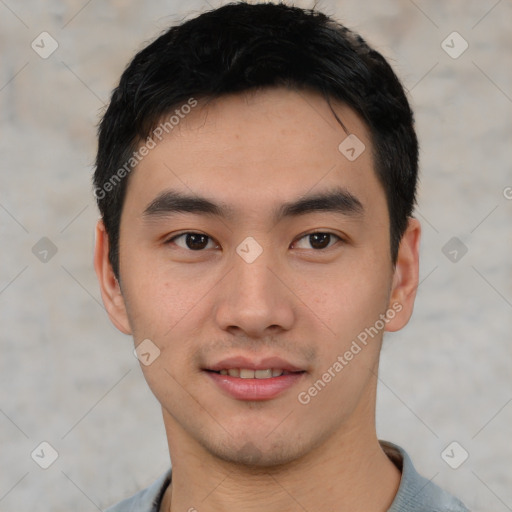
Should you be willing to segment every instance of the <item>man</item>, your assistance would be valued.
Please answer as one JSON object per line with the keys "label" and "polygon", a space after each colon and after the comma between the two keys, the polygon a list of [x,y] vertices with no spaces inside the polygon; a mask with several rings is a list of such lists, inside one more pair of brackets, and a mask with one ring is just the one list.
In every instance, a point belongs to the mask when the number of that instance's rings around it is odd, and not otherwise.
{"label": "man", "polygon": [[399,331],[411,317],[418,280],[419,221],[412,217],[416,188],[418,148],[411,111],[402,87],[386,61],[355,34],[319,12],[273,4],[236,3],[212,10],[167,31],[135,57],[124,73],[100,125],[95,190],[102,217],[97,226],[95,265],[107,313],[120,331],[133,336],[145,378],[162,407],[172,466],[154,485],[108,510],[115,511],[319,511],[466,511],[461,502],[417,474],[407,454],[398,446],[376,439],[375,406],[379,354],[384,331]]}

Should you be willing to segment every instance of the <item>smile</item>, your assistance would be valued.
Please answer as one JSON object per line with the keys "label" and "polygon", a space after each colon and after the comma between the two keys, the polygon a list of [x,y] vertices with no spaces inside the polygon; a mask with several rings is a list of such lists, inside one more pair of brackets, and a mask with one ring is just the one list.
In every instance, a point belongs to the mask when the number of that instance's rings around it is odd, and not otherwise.
{"label": "smile", "polygon": [[221,375],[228,375],[231,377],[237,377],[243,379],[268,379],[274,377],[278,377],[282,375],[291,373],[281,369],[277,368],[273,368],[257,370],[250,369],[244,368],[230,368],[228,369],[223,369],[218,372]]}

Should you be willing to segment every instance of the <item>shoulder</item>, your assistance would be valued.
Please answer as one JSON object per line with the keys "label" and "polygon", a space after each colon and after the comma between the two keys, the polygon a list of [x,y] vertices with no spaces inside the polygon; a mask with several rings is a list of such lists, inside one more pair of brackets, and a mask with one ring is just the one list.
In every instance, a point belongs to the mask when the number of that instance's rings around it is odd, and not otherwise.
{"label": "shoulder", "polygon": [[402,476],[399,489],[391,506],[387,512],[470,512],[461,501],[429,480],[417,473],[410,458],[404,449],[391,443],[384,441],[379,441],[382,447],[390,459],[397,465],[401,463]]}
{"label": "shoulder", "polygon": [[106,509],[105,512],[158,512],[163,493],[164,493],[171,479],[171,471],[170,469],[158,478],[155,482],[145,489],[141,490],[131,497],[124,500]]}

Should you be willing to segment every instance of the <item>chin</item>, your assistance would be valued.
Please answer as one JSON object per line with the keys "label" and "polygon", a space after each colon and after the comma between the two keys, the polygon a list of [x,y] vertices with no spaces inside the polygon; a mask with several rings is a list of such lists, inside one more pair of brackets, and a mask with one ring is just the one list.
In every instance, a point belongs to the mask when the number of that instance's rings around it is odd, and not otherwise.
{"label": "chin", "polygon": [[313,443],[308,443],[304,445],[299,444],[296,439],[289,438],[270,441],[264,438],[258,441],[247,439],[247,442],[240,438],[237,442],[233,437],[230,437],[221,444],[217,444],[203,443],[203,447],[215,457],[229,463],[256,469],[268,469],[289,464],[299,459],[309,452],[313,447]]}

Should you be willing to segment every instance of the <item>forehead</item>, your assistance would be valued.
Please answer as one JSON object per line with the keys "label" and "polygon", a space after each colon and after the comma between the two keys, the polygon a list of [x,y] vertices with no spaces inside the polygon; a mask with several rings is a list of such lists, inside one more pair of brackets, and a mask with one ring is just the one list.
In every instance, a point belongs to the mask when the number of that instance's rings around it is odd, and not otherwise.
{"label": "forehead", "polygon": [[375,176],[369,131],[356,113],[345,105],[333,103],[333,108],[343,124],[344,128],[337,122],[327,102],[319,94],[282,88],[272,88],[253,92],[225,96],[205,104],[199,101],[194,108],[182,110],[174,120],[173,127],[140,162],[130,178],[125,204],[142,212],[149,202],[165,189],[174,188],[184,192],[214,197],[236,209],[257,211],[273,202],[292,200],[316,189],[343,186],[363,200],[385,203],[384,193]]}

